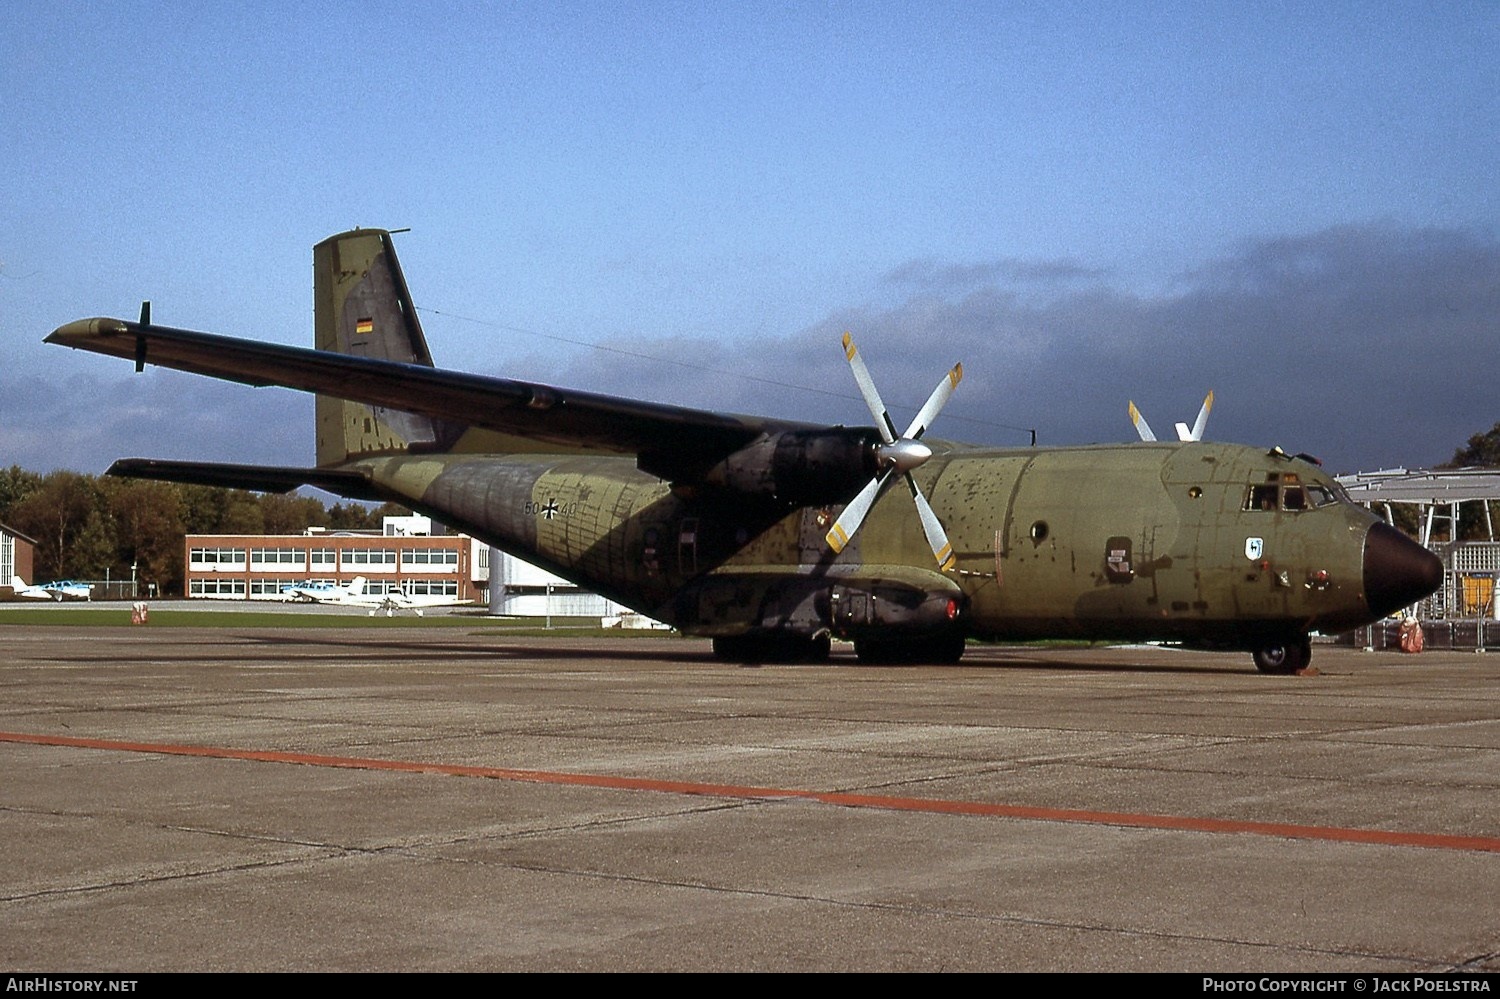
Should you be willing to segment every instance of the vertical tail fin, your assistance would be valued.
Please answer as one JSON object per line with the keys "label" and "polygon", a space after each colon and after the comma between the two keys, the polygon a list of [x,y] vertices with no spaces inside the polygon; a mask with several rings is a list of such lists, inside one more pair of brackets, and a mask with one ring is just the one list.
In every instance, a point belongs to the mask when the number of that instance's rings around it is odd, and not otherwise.
{"label": "vertical tail fin", "polygon": [[[388,230],[358,229],[330,237],[314,246],[315,345],[316,349],[431,367],[433,362]],[[357,455],[438,448],[454,429],[436,420],[404,412],[320,395],[316,397],[316,456],[318,466],[338,465]]]}

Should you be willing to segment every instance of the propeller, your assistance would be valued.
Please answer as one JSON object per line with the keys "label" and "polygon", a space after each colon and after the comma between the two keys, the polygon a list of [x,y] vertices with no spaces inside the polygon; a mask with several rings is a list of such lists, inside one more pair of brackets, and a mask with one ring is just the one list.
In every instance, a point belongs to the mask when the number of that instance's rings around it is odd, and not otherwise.
{"label": "propeller", "polygon": [[859,528],[876,500],[891,480],[898,474],[904,477],[932,552],[942,570],[952,569],[956,561],[946,534],[934,511],[910,473],[933,456],[933,451],[919,440],[951,396],[962,376],[962,364],[956,364],[942,379],[905,432],[900,436],[850,335],[847,331],[843,337],[844,350],[861,393],[876,422],[883,443],[877,450],[880,471],[847,505],[825,537],[835,553],[841,552]]}
{"label": "propeller", "polygon": [[[1202,440],[1207,420],[1213,404],[1214,392],[1210,390],[1191,429],[1183,422],[1176,423],[1175,428],[1179,440],[1185,442],[1194,442]],[[1146,420],[1134,403],[1130,400],[1128,410],[1131,421],[1143,441],[1153,442],[1157,439]]]}

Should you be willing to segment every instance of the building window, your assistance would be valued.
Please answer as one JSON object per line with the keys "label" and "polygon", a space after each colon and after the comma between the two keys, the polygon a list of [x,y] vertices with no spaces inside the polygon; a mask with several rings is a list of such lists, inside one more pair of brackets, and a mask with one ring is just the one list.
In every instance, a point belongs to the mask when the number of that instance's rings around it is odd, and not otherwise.
{"label": "building window", "polygon": [[419,566],[458,567],[458,553],[456,549],[434,548],[414,548],[401,551],[401,566]]}
{"label": "building window", "polygon": [[246,590],[246,585],[244,579],[220,579],[207,578],[190,580],[189,592],[190,596],[214,597],[224,598],[229,597],[244,597]]}
{"label": "building window", "polygon": [[221,570],[233,567],[243,569],[246,562],[246,552],[245,548],[222,547],[205,547],[190,549],[189,568],[193,570]]}
{"label": "building window", "polygon": [[298,579],[277,579],[259,578],[250,580],[249,593],[251,597],[262,596],[282,597],[282,588],[303,585],[302,581]]}
{"label": "building window", "polygon": [[277,569],[283,567],[300,569],[304,567],[304,558],[302,550],[297,548],[251,548],[250,553],[250,561],[252,569]]}
{"label": "building window", "polygon": [[395,567],[397,560],[397,553],[395,549],[376,549],[358,548],[346,550],[341,553],[341,568],[352,568],[379,569],[385,567]]}
{"label": "building window", "polygon": [[456,597],[458,593],[458,582],[454,579],[417,579],[407,581],[405,585],[407,593],[412,596],[433,596]]}

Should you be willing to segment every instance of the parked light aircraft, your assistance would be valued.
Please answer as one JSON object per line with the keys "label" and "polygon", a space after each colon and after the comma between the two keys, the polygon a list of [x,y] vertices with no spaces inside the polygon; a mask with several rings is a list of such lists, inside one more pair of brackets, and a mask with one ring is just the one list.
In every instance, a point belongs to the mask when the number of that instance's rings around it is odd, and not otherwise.
{"label": "parked light aircraft", "polygon": [[398,610],[412,610],[420,617],[425,609],[442,606],[453,606],[470,602],[447,596],[408,593],[404,590],[390,591],[380,594],[368,593],[368,579],[363,576],[356,576],[346,586],[321,581],[282,587],[281,594],[296,600],[341,606],[369,608],[371,616],[381,609],[390,617]]}
{"label": "parked light aircraft", "polygon": [[58,599],[43,586],[28,584],[18,576],[13,576],[9,588],[9,599],[51,600]]}
{"label": "parked light aircraft", "polygon": [[331,581],[319,580],[311,580],[301,583],[281,587],[280,592],[283,598],[303,602],[336,603],[346,598],[363,594],[367,578],[360,576],[354,578],[349,584],[341,585]]}
{"label": "parked light aircraft", "polygon": [[47,342],[255,385],[279,385],[316,393],[316,468],[132,459],[115,462],[113,474],[279,491],[310,484],[350,498],[398,501],[689,634],[709,636],[719,657],[744,661],[818,659],[828,655],[830,635],[851,638],[861,661],[957,661],[968,639],[1072,638],[1165,641],[1250,651],[1263,672],[1292,672],[1308,662],[1311,632],[1339,632],[1374,621],[1432,592],[1443,579],[1440,559],[1357,505],[1318,465],[1280,450],[1199,441],[1057,448],[996,449],[934,440],[925,433],[962,374],[955,366],[904,432],[899,434],[850,338],[844,348],[875,427],[828,426],[712,412],[435,369],[388,231],[354,229],[314,247],[315,350],[153,325],[145,306],[140,321],[89,318],[58,327]]}
{"label": "parked light aircraft", "polygon": [[60,602],[66,600],[92,600],[92,584],[71,580],[60,580],[28,587],[27,592],[20,594],[23,598],[32,599],[48,598]]}
{"label": "parked light aircraft", "polygon": [[415,594],[403,590],[388,591],[384,594],[367,594],[349,602],[354,605],[369,607],[371,616],[382,609],[388,618],[398,611],[405,610],[413,611],[417,616],[423,616],[426,609],[448,606],[456,606],[472,602],[454,597],[435,594]]}

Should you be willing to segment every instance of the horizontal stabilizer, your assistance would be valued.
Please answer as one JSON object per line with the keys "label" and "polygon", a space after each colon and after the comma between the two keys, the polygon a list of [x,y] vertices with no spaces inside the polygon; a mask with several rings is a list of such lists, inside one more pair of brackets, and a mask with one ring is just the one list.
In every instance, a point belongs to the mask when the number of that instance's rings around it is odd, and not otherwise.
{"label": "horizontal stabilizer", "polygon": [[135,458],[117,460],[107,471],[108,475],[251,490],[263,492],[284,493],[303,485],[310,485],[347,498],[378,501],[387,498],[375,492],[367,477],[357,472],[315,468],[259,466],[224,463],[186,462]]}

